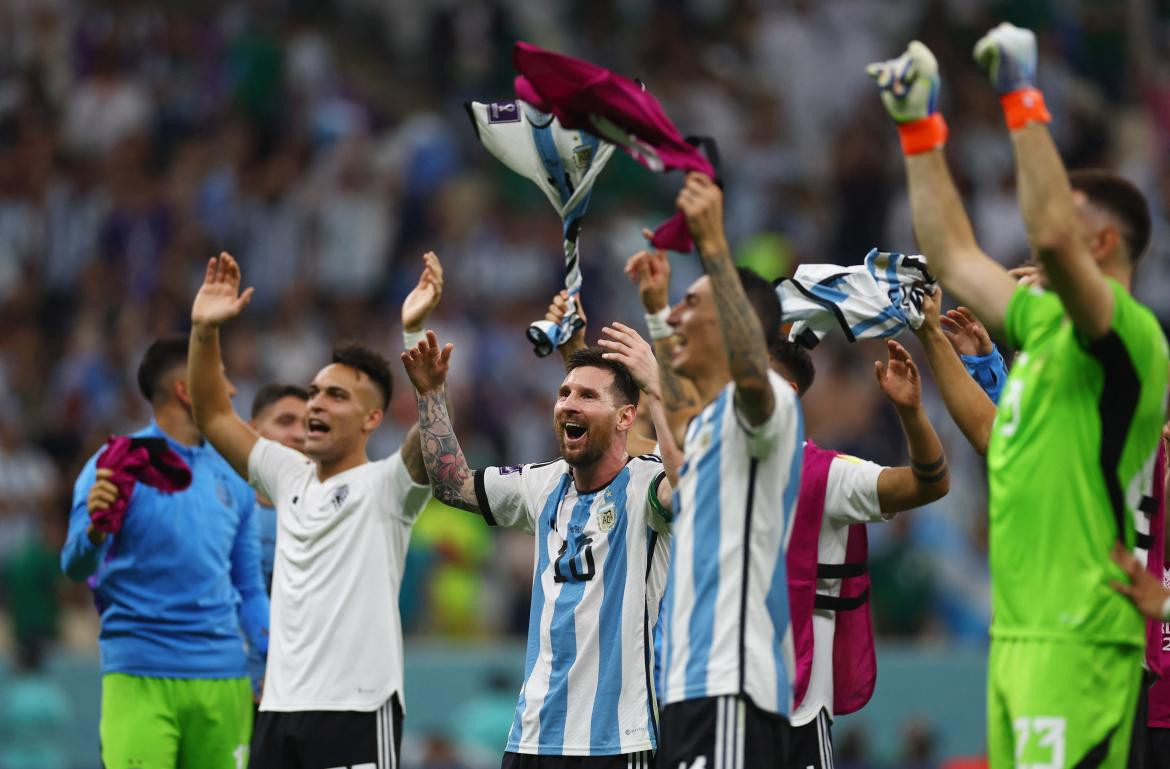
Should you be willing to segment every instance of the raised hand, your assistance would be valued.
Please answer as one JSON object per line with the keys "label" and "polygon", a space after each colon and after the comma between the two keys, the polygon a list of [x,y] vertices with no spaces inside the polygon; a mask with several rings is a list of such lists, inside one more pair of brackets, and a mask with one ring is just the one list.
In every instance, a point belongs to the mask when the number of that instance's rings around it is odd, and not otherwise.
{"label": "raised hand", "polygon": [[223,252],[218,256],[209,260],[204,280],[193,302],[191,319],[194,326],[217,326],[238,316],[251,299],[253,292],[251,286],[240,294],[241,275],[238,263],[228,252]]}
{"label": "raised hand", "polygon": [[721,190],[710,177],[698,172],[687,173],[685,184],[676,198],[676,205],[685,215],[693,240],[701,253],[716,252],[727,252],[727,247],[723,223],[723,196]]}
{"label": "raised hand", "polygon": [[1024,265],[1008,270],[1008,274],[1017,281],[1018,285],[1043,288],[1046,284],[1046,278],[1042,267],[1038,265]]}
{"label": "raised hand", "polygon": [[888,364],[876,360],[874,365],[875,373],[879,386],[888,399],[898,408],[910,410],[919,408],[921,404],[921,378],[916,365],[907,350],[894,340],[887,340],[888,354]]}
{"label": "raised hand", "polygon": [[585,333],[587,326],[587,320],[579,295],[570,300],[568,290],[562,290],[553,297],[552,303],[548,306],[544,319],[552,324],[559,325],[569,311],[571,301],[582,324],[565,343],[557,348],[563,358],[567,359],[574,351],[585,348]]}
{"label": "raised hand", "polygon": [[409,379],[420,394],[427,394],[441,390],[444,386],[449,369],[449,363],[454,344],[449,343],[440,349],[435,332],[428,330],[425,338],[415,347],[402,352],[401,358]]}
{"label": "raised hand", "polygon": [[[655,313],[669,306],[669,285],[671,273],[670,263],[666,253],[658,249],[652,250],[640,250],[629,258],[625,266],[625,273],[630,280],[637,285],[644,309],[648,313]],[[648,239],[654,234],[647,229],[641,233]]]}
{"label": "raised hand", "polygon": [[923,315],[923,322],[914,332],[922,340],[929,334],[941,327],[940,316],[940,307],[942,299],[942,293],[941,289],[936,288],[933,294],[923,293],[923,298],[921,310]]}
{"label": "raised hand", "polygon": [[977,63],[987,74],[998,92],[1002,94],[1034,86],[1037,61],[1037,46],[1035,36],[1030,30],[1017,27],[1004,21],[991,30],[978,41],[974,49],[974,57]]}
{"label": "raised hand", "polygon": [[937,100],[940,82],[937,62],[932,52],[920,41],[912,41],[901,56],[885,61],[868,64],[866,70],[877,82],[883,104],[890,115],[897,123],[904,123],[924,119],[937,111]]}
{"label": "raised hand", "polygon": [[441,298],[443,285],[443,268],[437,255],[432,250],[423,255],[424,267],[416,287],[408,294],[403,303],[401,312],[404,331],[412,333],[420,331]]}
{"label": "raised hand", "polygon": [[621,363],[628,369],[640,389],[652,397],[661,399],[661,392],[658,363],[651,347],[635,330],[619,322],[614,322],[602,329],[602,335],[597,344],[606,350],[602,357]]}
{"label": "raised hand", "polygon": [[981,356],[992,353],[994,345],[986,329],[968,308],[962,306],[949,311],[939,319],[942,330],[958,355]]}

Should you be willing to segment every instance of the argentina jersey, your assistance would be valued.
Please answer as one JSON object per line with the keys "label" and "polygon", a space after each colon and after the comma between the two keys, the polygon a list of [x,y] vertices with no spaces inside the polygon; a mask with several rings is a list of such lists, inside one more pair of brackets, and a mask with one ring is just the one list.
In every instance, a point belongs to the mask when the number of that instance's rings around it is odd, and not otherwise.
{"label": "argentina jersey", "polygon": [[660,601],[661,580],[651,579],[652,565],[664,563],[669,551],[668,526],[651,508],[647,492],[663,473],[662,463],[656,456],[633,457],[607,486],[587,493],[576,490],[569,465],[564,460],[513,467],[491,467],[475,472],[478,506],[489,524],[518,528],[535,534],[535,561],[524,680],[506,750],[517,753],[570,756],[615,755],[654,749],[658,743],[652,687],[651,609]]}
{"label": "argentina jersey", "polygon": [[664,706],[686,700],[727,695],[744,695],[763,710],[787,716],[791,709],[794,656],[790,624],[785,559],[799,489],[803,438],[803,416],[793,389],[773,372],[768,372],[775,398],[775,410],[766,422],[751,429],[736,410],[732,382],[689,424],[684,445],[684,460],[674,498],[674,524],[666,592],[661,620],[663,666],[659,698]]}

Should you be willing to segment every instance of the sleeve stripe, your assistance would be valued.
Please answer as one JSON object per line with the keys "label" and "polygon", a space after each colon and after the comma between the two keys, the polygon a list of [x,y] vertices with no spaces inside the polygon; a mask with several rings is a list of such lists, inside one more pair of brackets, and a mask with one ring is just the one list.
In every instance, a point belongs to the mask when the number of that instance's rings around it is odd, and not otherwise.
{"label": "sleeve stripe", "polygon": [[493,526],[498,526],[497,522],[491,513],[489,501],[484,480],[485,469],[477,469],[474,473],[474,485],[477,503],[481,513],[488,525]]}

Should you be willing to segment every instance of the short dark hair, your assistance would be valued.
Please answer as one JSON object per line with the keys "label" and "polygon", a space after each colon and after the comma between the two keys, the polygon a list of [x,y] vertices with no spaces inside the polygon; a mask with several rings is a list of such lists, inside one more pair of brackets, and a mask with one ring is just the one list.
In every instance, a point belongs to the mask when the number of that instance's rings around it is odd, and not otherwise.
{"label": "short dark hair", "polygon": [[251,418],[255,419],[265,409],[286,397],[294,397],[302,401],[308,402],[309,397],[307,389],[298,385],[279,383],[269,383],[260,388],[255,394],[251,407]]}
{"label": "short dark hair", "polygon": [[769,353],[773,360],[783,371],[786,378],[796,384],[798,396],[803,396],[815,381],[815,366],[808,349],[798,343],[781,338],[777,338],[769,347]]}
{"label": "short dark hair", "polygon": [[1151,236],[1151,218],[1148,205],[1144,195],[1132,182],[1112,172],[1100,169],[1082,169],[1069,172],[1069,180],[1072,188],[1083,193],[1091,203],[1115,216],[1122,224],[1122,234],[1131,264],[1135,264],[1148,248]]}
{"label": "short dark hair", "polygon": [[137,382],[140,392],[147,401],[153,403],[158,395],[165,376],[174,369],[181,366],[185,367],[187,362],[189,337],[185,334],[172,334],[157,339],[146,349],[137,371]]}
{"label": "short dark hair", "polygon": [[602,357],[606,351],[599,347],[594,346],[577,350],[571,353],[566,363],[566,369],[570,372],[578,368],[587,367],[599,368],[611,372],[613,377],[613,393],[618,399],[620,405],[628,404],[637,405],[640,397],[640,388],[629,371],[622,363]]}
{"label": "short dark hair", "polygon": [[381,407],[384,411],[388,407],[393,391],[392,375],[387,358],[357,342],[344,342],[335,347],[332,353],[331,363],[347,366],[367,375],[378,389],[382,397]]}
{"label": "short dark hair", "polygon": [[762,327],[766,343],[769,349],[775,341],[779,340],[782,315],[780,299],[772,284],[753,270],[745,267],[738,267],[737,272],[749,303],[752,307]]}

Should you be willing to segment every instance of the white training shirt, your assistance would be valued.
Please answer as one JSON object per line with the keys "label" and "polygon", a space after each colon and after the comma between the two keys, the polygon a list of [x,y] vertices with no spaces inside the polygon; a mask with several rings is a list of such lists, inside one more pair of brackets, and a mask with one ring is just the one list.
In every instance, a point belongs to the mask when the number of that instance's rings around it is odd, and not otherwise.
{"label": "white training shirt", "polygon": [[674,530],[666,598],[663,603],[664,704],[720,695],[744,695],[762,710],[787,716],[791,709],[794,656],[785,561],[799,487],[803,450],[803,421],[801,407],[790,385],[773,372],[768,372],[776,407],[766,422],[751,428],[735,408],[735,384],[731,383],[689,424],[674,505]]}
{"label": "white training shirt", "polygon": [[250,484],[273,501],[277,514],[276,550],[271,596],[270,637],[261,711],[375,711],[397,692],[402,699],[403,647],[398,598],[411,527],[430,497],[430,486],[414,484],[399,453],[355,467],[319,482],[315,464],[303,455],[276,442],[260,438],[248,458]]}
{"label": "white training shirt", "polygon": [[633,457],[607,486],[586,493],[577,491],[569,465],[563,460],[512,467],[491,467],[475,472],[476,501],[487,522],[535,533],[535,561],[524,680],[506,750],[515,753],[573,756],[616,755],[655,749],[657,741],[651,675],[653,663],[650,636],[658,609],[669,546],[667,523],[652,511],[647,492],[664,472],[658,456]]}
{"label": "white training shirt", "polygon": [[[886,520],[881,514],[877,488],[878,478],[887,467],[840,453],[831,462],[827,479],[823,515],[819,534],[817,561],[821,564],[839,565],[844,563],[850,525]],[[813,721],[823,707],[831,720],[833,713],[833,653],[836,611],[814,610],[812,620],[814,647],[808,686],[803,700],[790,717],[792,726],[800,726]],[[817,594],[840,596],[841,579],[817,579]]]}

